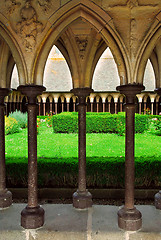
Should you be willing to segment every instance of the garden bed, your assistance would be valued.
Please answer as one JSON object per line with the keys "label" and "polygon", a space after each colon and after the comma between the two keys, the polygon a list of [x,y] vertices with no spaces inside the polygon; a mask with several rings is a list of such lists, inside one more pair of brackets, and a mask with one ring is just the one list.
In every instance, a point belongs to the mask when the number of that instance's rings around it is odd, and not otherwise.
{"label": "garden bed", "polygon": [[[78,185],[78,158],[38,158],[38,187],[65,187],[76,188]],[[124,188],[124,177],[125,161],[124,157],[87,157],[87,188]],[[135,188],[161,188],[161,157],[135,157],[135,167],[136,171],[135,182]],[[7,174],[7,187],[27,187],[27,158],[11,158],[6,160]]]}

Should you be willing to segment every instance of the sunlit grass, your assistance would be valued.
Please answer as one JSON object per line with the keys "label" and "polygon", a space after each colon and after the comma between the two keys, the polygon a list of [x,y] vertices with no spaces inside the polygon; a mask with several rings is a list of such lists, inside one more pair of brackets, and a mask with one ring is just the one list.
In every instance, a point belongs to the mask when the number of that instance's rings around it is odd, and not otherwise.
{"label": "sunlit grass", "polygon": [[[52,127],[48,128],[43,122],[39,128],[39,133],[37,137],[38,141],[38,157],[56,157],[60,158],[77,157],[78,155],[78,134],[54,134]],[[115,134],[98,134],[87,134],[87,140],[86,144],[87,148],[87,157],[97,156],[100,157],[102,156],[107,157],[125,156],[125,136],[119,136]],[[159,156],[161,155],[161,136],[156,136],[152,130],[143,134],[135,134],[135,156]],[[6,136],[6,148],[5,152],[7,157],[27,157],[27,129],[23,129],[22,132]]]}

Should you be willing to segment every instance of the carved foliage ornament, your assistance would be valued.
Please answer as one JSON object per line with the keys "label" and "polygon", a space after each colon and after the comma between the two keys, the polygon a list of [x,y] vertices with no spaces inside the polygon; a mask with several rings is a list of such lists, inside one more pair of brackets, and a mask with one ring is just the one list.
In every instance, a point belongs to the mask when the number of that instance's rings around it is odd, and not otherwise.
{"label": "carved foliage ornament", "polygon": [[84,57],[86,49],[88,43],[88,39],[87,38],[85,39],[81,39],[78,37],[76,37],[76,41],[79,51],[81,60],[82,59],[84,59]]}
{"label": "carved foliage ornament", "polygon": [[5,4],[7,8],[7,12],[9,15],[13,13],[16,9],[16,8],[20,7],[21,3],[19,1],[15,0],[5,0]]}
{"label": "carved foliage ornament", "polygon": [[25,50],[28,52],[32,52],[32,51],[36,44],[36,38],[38,33],[42,32],[43,28],[43,24],[41,22],[37,21],[37,15],[35,10],[32,6],[31,4],[31,0],[26,0],[25,5],[20,11],[21,19],[21,21],[17,23],[16,28],[17,33],[20,35],[23,41],[23,45],[25,46]]}
{"label": "carved foliage ornament", "polygon": [[45,14],[47,14],[50,9],[51,9],[51,4],[52,6],[51,0],[38,0],[38,3],[40,7],[41,7]]}

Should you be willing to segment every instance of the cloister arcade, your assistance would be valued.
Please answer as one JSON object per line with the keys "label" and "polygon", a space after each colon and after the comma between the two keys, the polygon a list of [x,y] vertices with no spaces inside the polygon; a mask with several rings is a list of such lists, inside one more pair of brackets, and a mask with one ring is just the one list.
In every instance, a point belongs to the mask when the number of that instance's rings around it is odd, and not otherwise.
{"label": "cloister arcade", "polygon": [[[75,0],[27,0],[21,1],[2,0],[0,6],[0,120],[0,208],[5,208],[10,206],[12,202],[12,194],[7,190],[5,180],[5,154],[4,119],[4,102],[8,102],[6,112],[9,113],[13,109],[22,109],[23,102],[27,102],[28,120],[28,203],[21,213],[21,225],[26,229],[35,229],[44,225],[44,209],[38,205],[37,190],[37,112],[37,101],[39,106],[39,113],[45,115],[47,111],[58,113],[65,110],[77,111],[74,103],[78,102],[79,148],[79,172],[78,189],[73,195],[73,207],[80,209],[92,208],[92,197],[86,188],[86,111],[108,111],[113,112],[123,111],[123,103],[125,103],[126,119],[125,167],[125,206],[118,211],[118,224],[121,229],[132,231],[140,229],[142,225],[142,219],[141,212],[134,207],[134,126],[136,95],[139,103],[138,112],[144,112],[150,102],[151,113],[157,114],[161,111],[159,107],[161,92],[161,5],[160,0],[149,1],[145,0]],[[67,62],[71,75],[73,88],[70,93],[48,93],[43,85],[43,77],[46,62],[53,44],[61,51]],[[102,54],[108,46],[111,51],[118,69],[119,83],[115,93],[105,92],[94,92],[92,88],[93,75],[97,64]],[[142,91],[146,90],[143,83],[145,68],[149,58],[154,70],[156,82],[154,92],[148,93]],[[18,71],[19,81],[18,89],[10,94],[11,76],[15,63]],[[155,195],[155,205],[157,209],[161,209],[161,191]],[[90,103],[86,110],[86,102]]]}
{"label": "cloister arcade", "polygon": [[[38,107],[38,115],[57,114],[65,111],[68,112],[73,112],[77,111],[77,107],[78,99],[74,95],[69,92],[55,92],[49,93],[51,92],[45,92],[40,97],[39,95],[37,99]],[[125,100],[125,96],[120,94],[117,92],[94,92],[89,95],[86,99],[86,111],[91,112],[108,112],[118,114],[116,113],[125,111],[124,106]],[[143,114],[147,114],[146,110],[149,109],[151,115],[158,115],[160,112],[160,106],[161,100],[160,96],[152,92],[137,94],[136,104],[137,103],[136,109],[136,113]],[[27,112],[26,102],[27,104],[27,98],[14,90],[10,95],[6,97],[5,101],[6,107],[5,111],[8,116],[12,112],[16,111]]]}

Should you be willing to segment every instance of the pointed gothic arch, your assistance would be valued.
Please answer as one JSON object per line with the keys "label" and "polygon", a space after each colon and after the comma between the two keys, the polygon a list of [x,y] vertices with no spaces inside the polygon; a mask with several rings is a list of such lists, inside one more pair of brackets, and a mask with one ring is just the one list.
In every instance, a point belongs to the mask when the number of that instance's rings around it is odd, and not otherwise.
{"label": "pointed gothic arch", "polygon": [[128,78],[130,82],[130,72],[129,61],[126,52],[126,48],[123,43],[118,33],[114,32],[110,25],[109,21],[111,20],[111,17],[101,8],[90,1],[88,2],[79,3],[75,0],[66,4],[60,9],[55,13],[53,14],[49,20],[49,23],[51,26],[48,31],[45,38],[41,44],[38,51],[37,55],[35,59],[33,73],[34,79],[36,84],[42,84],[42,81],[45,64],[46,61],[52,46],[53,46],[65,29],[67,29],[69,25],[79,18],[83,19],[93,26],[101,35],[106,44],[110,47],[117,65],[120,77],[120,83],[125,85],[128,81]]}
{"label": "pointed gothic arch", "polygon": [[18,70],[20,84],[25,84],[27,81],[27,70],[25,61],[23,57],[22,51],[21,51],[18,43],[14,37],[5,26],[1,20],[3,20],[3,18],[0,13],[0,36],[8,46],[12,54],[14,60],[17,66]]}

